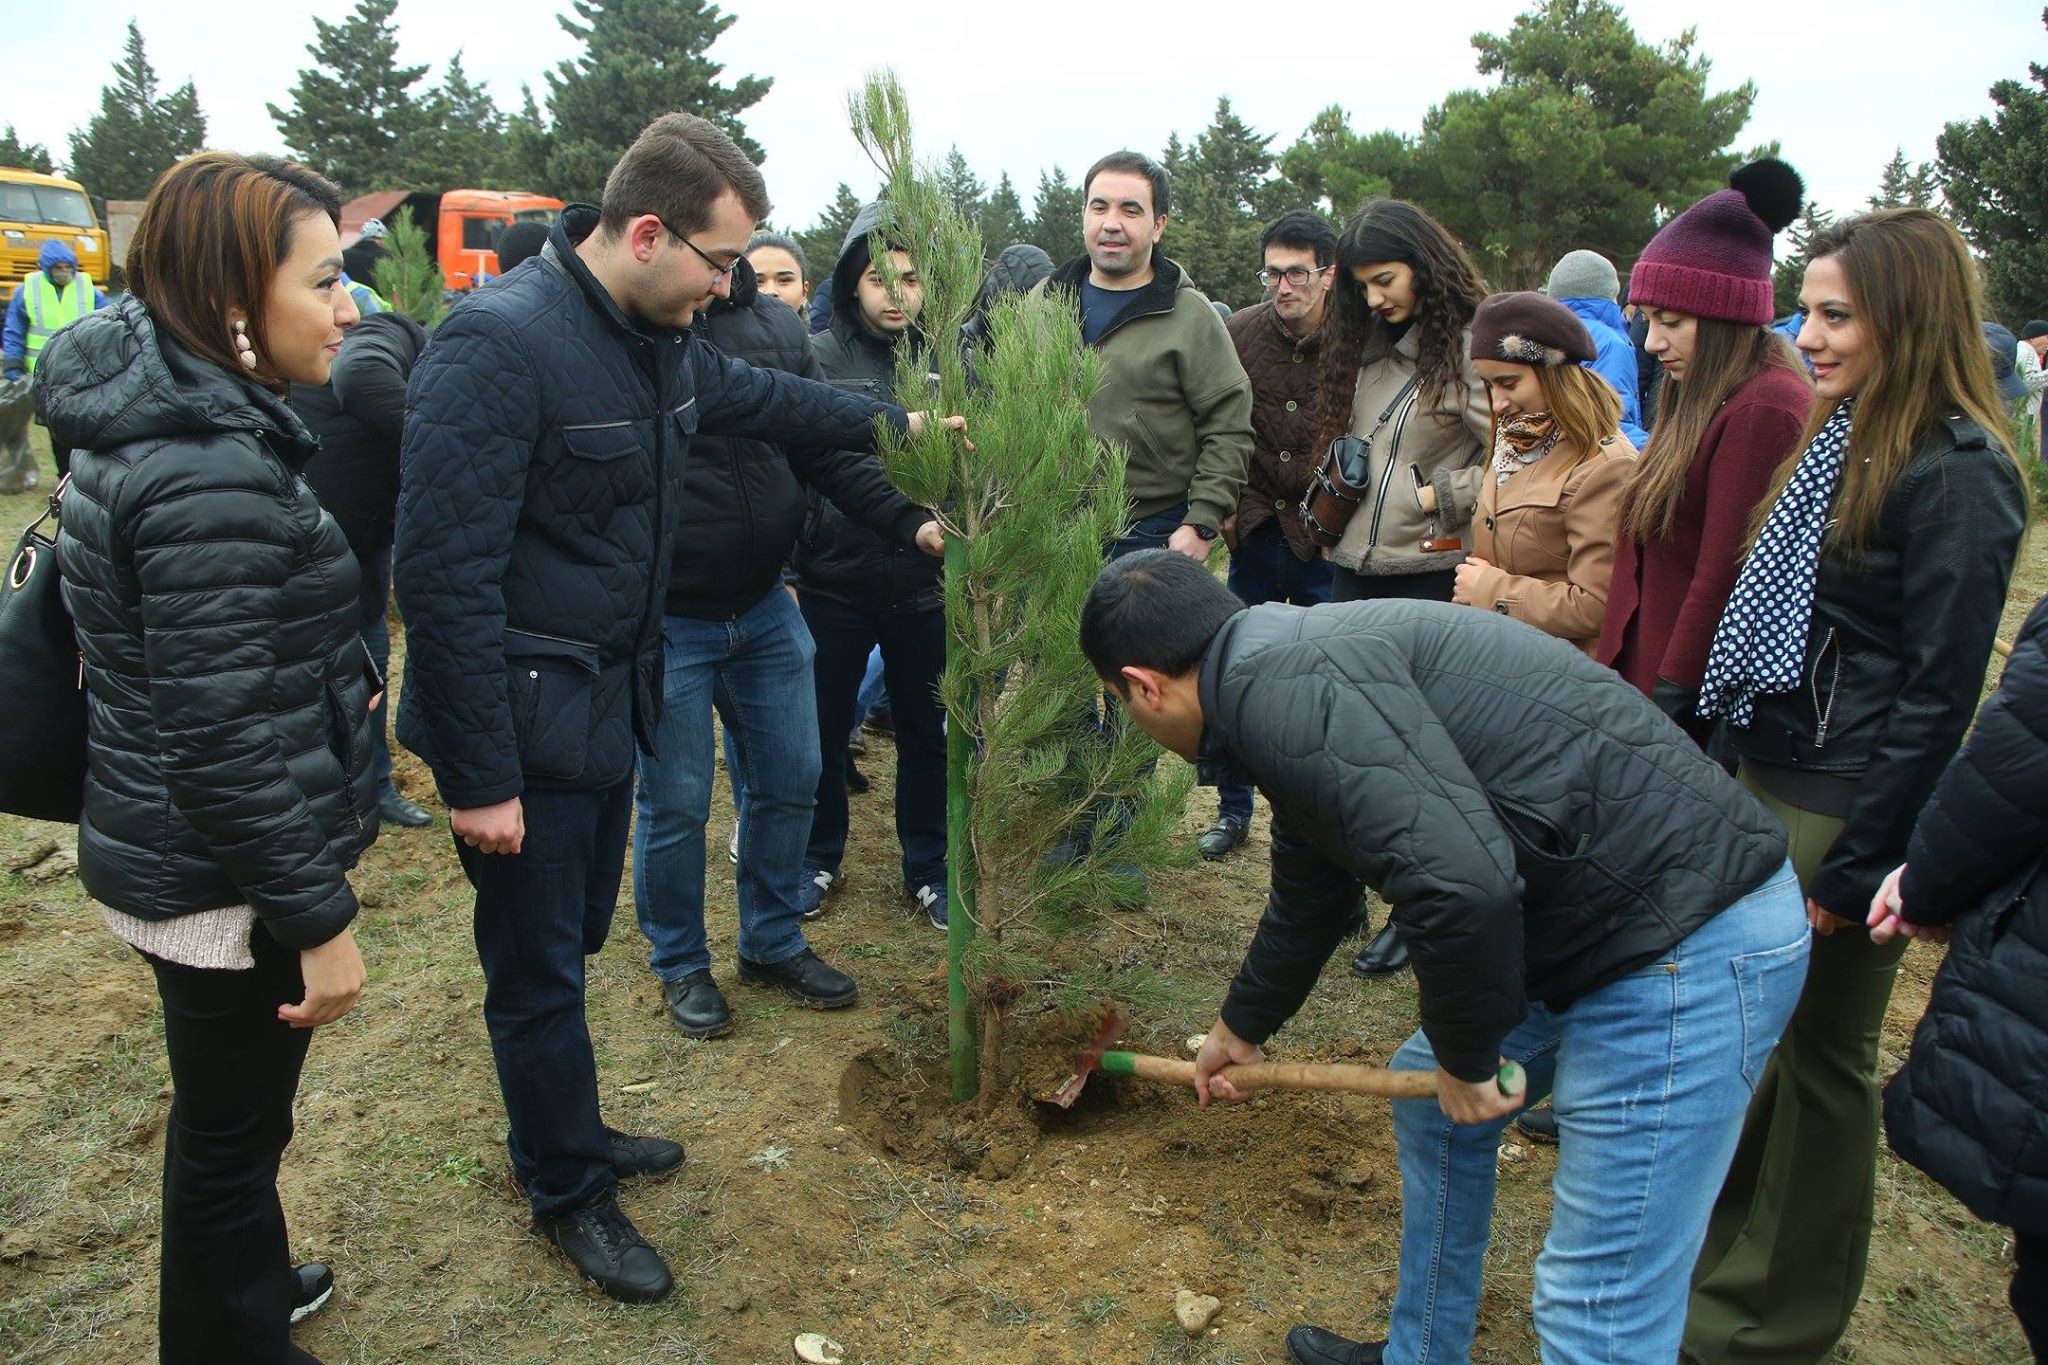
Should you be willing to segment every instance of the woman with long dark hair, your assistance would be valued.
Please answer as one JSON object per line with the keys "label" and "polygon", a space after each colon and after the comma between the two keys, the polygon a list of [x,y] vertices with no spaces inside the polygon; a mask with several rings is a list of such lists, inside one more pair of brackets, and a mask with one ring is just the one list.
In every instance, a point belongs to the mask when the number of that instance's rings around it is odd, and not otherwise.
{"label": "woman with long dark hair", "polygon": [[[1488,290],[1464,247],[1426,211],[1406,201],[1376,198],[1355,213],[1339,236],[1318,361],[1318,422],[1313,448],[1321,458],[1347,434],[1368,443],[1369,458],[1362,496],[1336,544],[1325,552],[1332,565],[1332,602],[1388,597],[1452,601],[1456,568],[1465,556],[1467,527],[1480,494],[1494,426],[1485,390],[1468,357],[1470,322]],[[1409,963],[1406,950],[1389,922],[1353,960],[1353,971],[1368,977],[1397,973]]]}
{"label": "woman with long dark hair", "polygon": [[1454,601],[1520,619],[1591,654],[1599,632],[1613,562],[1617,502],[1634,459],[1634,449],[1620,432],[1621,404],[1602,376],[1584,366],[1596,353],[1592,336],[1582,321],[1561,304],[1538,293],[1495,294],[1479,307],[1471,331],[1471,360],[1486,386],[1496,423],[1491,462],[1474,519],[1473,551],[1455,571]]}
{"label": "woman with long dark hair", "polygon": [[1706,660],[1700,711],[1727,719],[1743,782],[1787,827],[1815,939],[1801,1001],[1757,1090],[1696,1271],[1685,1350],[1702,1363],[1825,1361],[1846,1326],[1862,1287],[1875,1194],[1879,1033],[1905,939],[1877,945],[1860,928],[1881,881],[1904,860],[1913,823],[1971,723],[2027,514],[2024,478],[2011,446],[1983,338],[1976,267],[1955,228],[1926,209],[1897,209],[1857,216],[1814,237],[1801,296],[1807,315],[1797,339],[1813,370],[1818,401],[1798,451],[1781,465],[1752,523],[1748,550]]}
{"label": "woman with long dark hair", "polygon": [[165,1138],[159,1316],[159,1361],[272,1365],[313,1360],[287,1340],[290,1321],[332,1286],[323,1267],[293,1268],[275,1182],[311,1031],[352,1009],[365,977],[349,928],[358,906],[345,874],[376,833],[367,708],[380,687],[358,632],[360,573],[344,535],[300,475],[315,443],[284,400],[290,384],[322,385],[357,310],[342,282],[337,188],[296,164],[215,152],[184,159],[155,183],[126,262],[132,293],[52,339],[38,379],[42,414],[76,452],[57,545],[65,601],[75,622],[87,690],[89,769],[79,836],[80,878],[113,932],[149,962],[161,997],[173,1094]]}
{"label": "woman with long dark hair", "polygon": [[1811,384],[1785,340],[1772,332],[1772,237],[1798,214],[1804,189],[1791,167],[1769,160],[1742,168],[1722,190],[1676,216],[1647,245],[1632,273],[1629,297],[1648,319],[1647,349],[1663,366],[1665,379],[1651,435],[1621,501],[1617,553],[1595,657],[1621,672],[1704,747],[1713,725],[1697,715],[1696,701],[1712,635],[1735,578],[1750,519],[1779,465],[1796,449],[1813,401]]}

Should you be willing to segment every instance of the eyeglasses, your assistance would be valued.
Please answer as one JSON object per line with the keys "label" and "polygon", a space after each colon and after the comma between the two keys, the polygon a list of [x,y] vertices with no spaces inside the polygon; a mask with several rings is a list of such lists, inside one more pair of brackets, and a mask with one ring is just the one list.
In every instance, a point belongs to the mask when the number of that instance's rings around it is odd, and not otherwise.
{"label": "eyeglasses", "polygon": [[664,220],[657,219],[670,234],[689,248],[713,271],[713,283],[730,276],[739,263],[738,257],[732,262],[722,265],[683,234],[677,231]]}
{"label": "eyeglasses", "polygon": [[1313,279],[1335,267],[1323,266],[1312,268],[1296,266],[1281,270],[1262,269],[1256,274],[1260,282],[1266,288],[1274,288],[1283,279],[1294,289],[1303,289]]}

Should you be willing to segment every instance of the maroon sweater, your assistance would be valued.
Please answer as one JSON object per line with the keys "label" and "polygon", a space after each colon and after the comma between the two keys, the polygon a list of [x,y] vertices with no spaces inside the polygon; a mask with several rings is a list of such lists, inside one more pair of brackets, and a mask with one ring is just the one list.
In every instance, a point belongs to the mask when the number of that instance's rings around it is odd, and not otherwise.
{"label": "maroon sweater", "polygon": [[1802,375],[1772,363],[1733,392],[1711,422],[1692,461],[1669,537],[1647,544],[1624,538],[1619,542],[1596,656],[1648,696],[1660,678],[1695,691],[1700,685],[1715,631],[1733,586],[1749,521],[1779,465],[1797,446],[1814,400],[1811,385]]}

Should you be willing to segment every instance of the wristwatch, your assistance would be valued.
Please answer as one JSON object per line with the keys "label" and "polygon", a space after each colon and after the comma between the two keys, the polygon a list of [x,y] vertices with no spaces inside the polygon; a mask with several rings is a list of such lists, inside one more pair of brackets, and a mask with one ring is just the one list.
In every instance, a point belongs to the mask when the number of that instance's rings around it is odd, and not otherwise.
{"label": "wristwatch", "polygon": [[1218,536],[1218,531],[1214,528],[1202,525],[1192,525],[1192,528],[1200,538],[1206,542],[1213,541]]}

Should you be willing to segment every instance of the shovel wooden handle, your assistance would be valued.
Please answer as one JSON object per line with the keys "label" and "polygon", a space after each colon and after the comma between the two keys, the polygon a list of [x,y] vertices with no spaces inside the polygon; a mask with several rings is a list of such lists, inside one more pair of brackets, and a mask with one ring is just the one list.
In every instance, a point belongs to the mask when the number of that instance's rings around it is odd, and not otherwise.
{"label": "shovel wooden handle", "polygon": [[[1396,1070],[1341,1063],[1264,1063],[1227,1065],[1215,1074],[1242,1090],[1287,1089],[1365,1094],[1398,1099],[1434,1098],[1437,1092],[1435,1071]],[[1196,1075],[1193,1061],[1120,1051],[1105,1051],[1098,1068],[1105,1074],[1131,1075],[1150,1080],[1192,1086]],[[1495,1081],[1504,1096],[1521,1095],[1527,1086],[1521,1067],[1509,1062],[1498,1074]]]}

